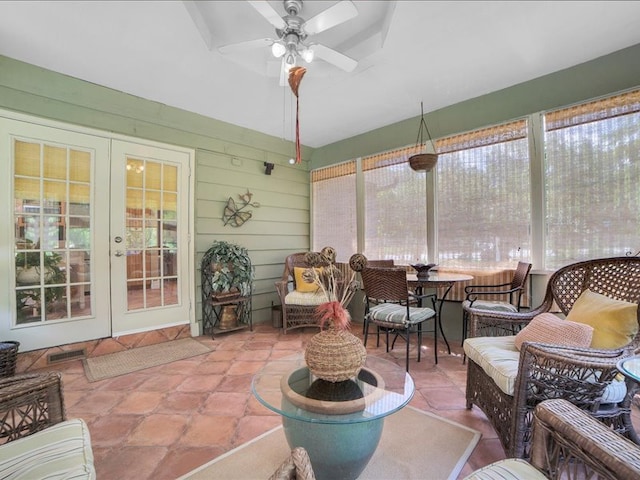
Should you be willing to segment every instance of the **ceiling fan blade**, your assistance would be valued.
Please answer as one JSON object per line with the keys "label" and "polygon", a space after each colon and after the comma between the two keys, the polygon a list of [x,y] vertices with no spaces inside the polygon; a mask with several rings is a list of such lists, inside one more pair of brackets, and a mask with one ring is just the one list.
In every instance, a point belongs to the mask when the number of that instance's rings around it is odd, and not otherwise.
{"label": "ceiling fan blade", "polygon": [[235,52],[258,48],[271,46],[274,42],[274,40],[269,38],[264,38],[260,39],[251,40],[232,44],[225,45],[218,47],[218,51],[223,54],[233,53]]}
{"label": "ceiling fan blade", "polygon": [[358,11],[354,3],[348,0],[343,0],[308,20],[302,25],[303,31],[308,35],[313,35],[319,33],[351,19],[358,15]]}
{"label": "ceiling fan blade", "polygon": [[252,5],[263,17],[277,29],[281,30],[285,28],[286,24],[282,17],[278,13],[266,0],[248,0],[248,3]]}
{"label": "ceiling fan blade", "polygon": [[358,64],[357,61],[339,52],[321,44],[315,44],[310,47],[314,52],[317,57],[340,68],[346,72],[350,72],[354,70]]}

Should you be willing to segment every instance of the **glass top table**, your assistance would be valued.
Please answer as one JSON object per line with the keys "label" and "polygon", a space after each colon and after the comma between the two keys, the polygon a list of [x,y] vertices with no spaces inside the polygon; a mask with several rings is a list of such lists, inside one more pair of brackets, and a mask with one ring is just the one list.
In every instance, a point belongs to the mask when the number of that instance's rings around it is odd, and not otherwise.
{"label": "glass top table", "polygon": [[406,406],[413,396],[415,388],[413,380],[403,367],[384,359],[368,355],[363,370],[355,382],[362,392],[363,398],[358,400],[363,403],[362,409],[351,413],[337,414],[317,412],[291,402],[289,397],[284,394],[282,389],[283,377],[295,372],[294,376],[289,378],[288,383],[295,394],[304,396],[317,380],[308,370],[302,353],[271,361],[253,377],[252,392],[261,404],[281,415],[289,418],[312,423],[351,423],[364,422],[389,415]]}
{"label": "glass top table", "polygon": [[636,356],[629,357],[619,361],[617,364],[617,369],[626,377],[640,384],[640,355]]}
{"label": "glass top table", "polygon": [[271,361],[255,374],[252,383],[252,392],[260,403],[281,415],[285,436],[291,449],[301,446],[307,449],[317,480],[345,480],[356,479],[364,469],[375,451],[381,437],[385,418],[407,405],[413,396],[415,389],[414,381],[404,368],[392,362],[377,357],[367,356],[366,363],[356,379],[333,383],[318,379],[309,372],[302,353]]}

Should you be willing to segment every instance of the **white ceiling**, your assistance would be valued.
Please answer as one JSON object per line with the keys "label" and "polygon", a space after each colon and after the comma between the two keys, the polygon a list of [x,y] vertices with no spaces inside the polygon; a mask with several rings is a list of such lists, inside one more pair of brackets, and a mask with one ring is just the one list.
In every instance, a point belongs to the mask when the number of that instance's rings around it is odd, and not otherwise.
{"label": "white ceiling", "polygon": [[[359,17],[317,35],[314,39],[359,61],[358,67],[349,74],[319,59],[308,66],[300,87],[301,142],[315,148],[418,115],[422,100],[426,112],[526,81],[640,43],[640,1],[355,1]],[[289,140],[294,138],[295,103],[289,87],[279,87],[278,64],[273,62],[267,49],[223,56],[216,48],[224,44],[275,36],[274,28],[245,1],[0,1],[0,54],[127,93]],[[301,15],[305,20],[333,5],[336,1],[306,1]],[[284,15],[281,1],[270,1],[271,5]]]}

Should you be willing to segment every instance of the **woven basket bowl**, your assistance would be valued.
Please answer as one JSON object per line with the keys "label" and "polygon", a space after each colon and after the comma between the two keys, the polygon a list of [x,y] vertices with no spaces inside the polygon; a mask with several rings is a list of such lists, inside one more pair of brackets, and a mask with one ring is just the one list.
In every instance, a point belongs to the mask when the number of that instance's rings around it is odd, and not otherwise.
{"label": "woven basket bowl", "polygon": [[414,171],[430,171],[436,165],[438,156],[437,154],[425,153],[413,155],[409,159],[409,163],[411,167]]}
{"label": "woven basket bowl", "polygon": [[356,377],[364,365],[366,358],[366,350],[360,339],[347,331],[330,328],[320,332],[311,338],[305,352],[305,360],[310,371],[318,378],[332,382],[338,382],[348,380]]}

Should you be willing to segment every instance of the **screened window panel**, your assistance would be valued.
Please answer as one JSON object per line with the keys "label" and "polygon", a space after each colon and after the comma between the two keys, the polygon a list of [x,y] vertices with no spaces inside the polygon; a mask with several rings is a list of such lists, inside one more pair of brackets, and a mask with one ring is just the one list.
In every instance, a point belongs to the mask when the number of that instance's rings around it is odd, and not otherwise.
{"label": "screened window panel", "polygon": [[313,232],[312,249],[317,252],[327,245],[336,248],[338,262],[347,262],[352,254],[357,252],[356,190],[355,161],[312,172],[313,226]]}
{"label": "screened window panel", "polygon": [[623,255],[638,251],[640,242],[640,90],[545,114],[546,220],[547,224],[545,268],[555,269],[567,264],[586,259]]}
{"label": "screened window panel", "polygon": [[364,199],[365,246],[363,252],[368,259],[394,259],[396,264],[410,264],[416,262],[427,263],[426,224],[426,173],[413,171],[409,166],[408,159],[410,153],[407,149],[363,159]]}
{"label": "screened window panel", "polygon": [[443,267],[462,268],[508,268],[520,260],[529,261],[531,254],[529,227],[531,215],[529,154],[525,120],[440,140],[435,144],[439,154],[437,167],[438,237],[438,264]]}

